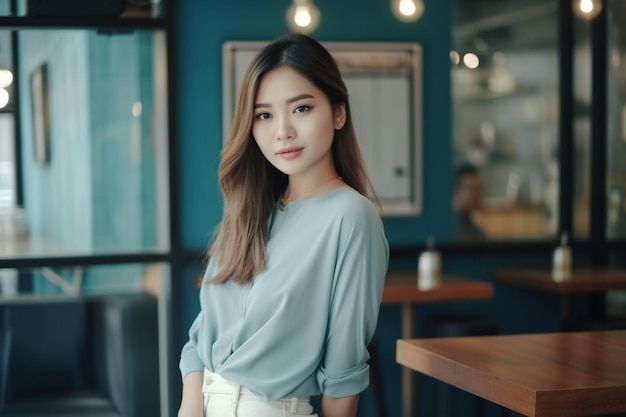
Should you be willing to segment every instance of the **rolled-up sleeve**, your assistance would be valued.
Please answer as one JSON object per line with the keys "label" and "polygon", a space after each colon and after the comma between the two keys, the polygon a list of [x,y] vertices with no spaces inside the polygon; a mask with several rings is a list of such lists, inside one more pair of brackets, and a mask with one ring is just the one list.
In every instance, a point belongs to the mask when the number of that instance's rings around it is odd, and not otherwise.
{"label": "rolled-up sleeve", "polygon": [[389,256],[389,250],[382,223],[373,205],[366,206],[352,217],[344,219],[341,229],[339,249],[329,309],[330,309],[324,356],[317,374],[318,384],[323,395],[336,398],[355,395],[366,389],[369,384],[369,367],[367,363],[369,356],[367,348],[376,328]]}
{"label": "rolled-up sleeve", "polygon": [[188,373],[195,371],[204,371],[205,366],[198,353],[197,348],[199,330],[202,323],[202,314],[198,314],[191,326],[189,332],[189,339],[182,349],[179,365],[180,372],[183,379]]}

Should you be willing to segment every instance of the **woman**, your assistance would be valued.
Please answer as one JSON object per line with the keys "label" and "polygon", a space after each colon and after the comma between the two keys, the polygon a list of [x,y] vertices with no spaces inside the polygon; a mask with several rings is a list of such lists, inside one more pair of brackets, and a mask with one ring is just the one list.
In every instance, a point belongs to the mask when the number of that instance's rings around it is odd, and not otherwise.
{"label": "woman", "polygon": [[322,417],[350,417],[356,414],[359,393],[368,386],[367,346],[375,330],[388,260],[388,245],[376,206],[367,197],[369,188],[351,120],[347,91],[337,66],[328,51],[316,41],[304,35],[286,35],[264,48],[251,63],[240,86],[231,132],[223,150],[218,176],[224,199],[224,214],[216,233],[200,293],[201,311],[190,328],[188,341],[181,351],[180,367],[183,378],[183,393],[179,417],[221,416],[260,417],[313,415],[310,397],[320,395]]}

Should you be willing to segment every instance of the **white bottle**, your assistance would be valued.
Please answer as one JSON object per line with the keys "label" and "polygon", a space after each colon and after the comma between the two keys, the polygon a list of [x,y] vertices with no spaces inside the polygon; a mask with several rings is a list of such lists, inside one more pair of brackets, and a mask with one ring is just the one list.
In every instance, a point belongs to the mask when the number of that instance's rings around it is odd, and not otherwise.
{"label": "white bottle", "polygon": [[568,243],[567,234],[563,233],[561,237],[561,241],[560,246],[555,249],[553,254],[552,277],[554,281],[560,282],[571,278],[571,268],[572,260],[571,249]]}
{"label": "white bottle", "polygon": [[440,285],[441,283],[441,257],[439,252],[434,249],[434,242],[432,238],[429,238],[426,251],[422,252],[418,261],[418,274],[417,285],[419,290],[429,290]]}

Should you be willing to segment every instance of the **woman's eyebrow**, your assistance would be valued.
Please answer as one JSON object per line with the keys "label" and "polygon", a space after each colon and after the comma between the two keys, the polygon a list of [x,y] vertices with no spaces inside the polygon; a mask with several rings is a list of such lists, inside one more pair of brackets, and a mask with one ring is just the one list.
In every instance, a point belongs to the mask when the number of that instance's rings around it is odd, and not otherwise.
{"label": "woman's eyebrow", "polygon": [[[307,93],[303,93],[295,96],[286,100],[286,103],[289,104],[293,103],[302,99],[316,98],[312,95]],[[255,103],[254,108],[254,109],[272,107],[272,105],[268,103]]]}
{"label": "woman's eyebrow", "polygon": [[291,98],[287,100],[286,99],[286,103],[290,104],[299,100],[304,99],[311,98],[315,98],[313,95],[306,93],[302,94],[300,94]]}

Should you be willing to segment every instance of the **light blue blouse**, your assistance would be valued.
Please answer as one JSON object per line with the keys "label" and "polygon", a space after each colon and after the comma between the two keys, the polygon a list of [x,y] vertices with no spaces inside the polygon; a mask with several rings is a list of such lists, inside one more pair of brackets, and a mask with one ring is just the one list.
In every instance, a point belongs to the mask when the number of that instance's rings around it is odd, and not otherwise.
{"label": "light blue blouse", "polygon": [[369,385],[368,346],[376,327],[388,261],[389,250],[382,222],[374,204],[351,188],[344,187],[315,198],[290,202],[285,209],[275,209],[269,232],[266,269],[247,284],[240,284],[230,280],[222,284],[206,284],[217,272],[217,262],[211,259],[204,276],[205,282],[200,291],[200,312],[190,327],[189,340],[182,349],[180,367],[182,376],[206,368],[253,391],[259,397],[270,400],[293,396],[310,396],[322,394],[331,397],[343,397],[361,393]]}

